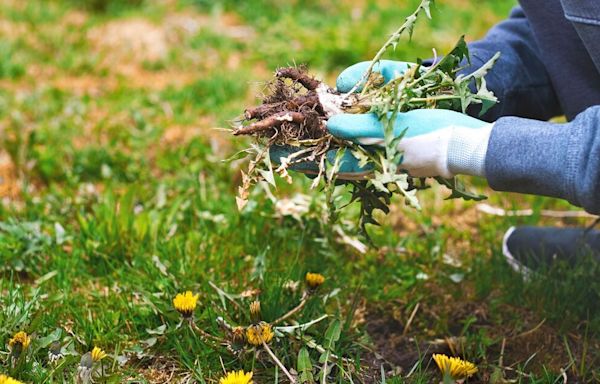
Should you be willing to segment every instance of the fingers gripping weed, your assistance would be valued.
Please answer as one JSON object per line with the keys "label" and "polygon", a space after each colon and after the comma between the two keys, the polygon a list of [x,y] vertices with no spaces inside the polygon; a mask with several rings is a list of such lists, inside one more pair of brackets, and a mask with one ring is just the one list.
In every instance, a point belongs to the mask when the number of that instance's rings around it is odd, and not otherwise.
{"label": "fingers gripping weed", "polygon": [[[360,225],[364,232],[365,224],[378,224],[372,215],[376,209],[388,213],[392,196],[400,194],[408,205],[420,209],[417,190],[428,188],[428,179],[414,178],[402,170],[402,153],[396,148],[403,135],[394,136],[393,124],[399,113],[426,108],[446,109],[464,112],[471,105],[480,105],[482,114],[497,102],[496,97],[486,87],[484,77],[493,66],[499,55],[468,76],[460,73],[470,61],[468,48],[462,36],[451,51],[428,67],[419,62],[384,85],[383,75],[373,71],[389,48],[395,48],[405,33],[411,35],[418,17],[423,13],[430,17],[430,6],[434,0],[423,0],[417,9],[385,43],[377,53],[352,92],[362,87],[361,92],[343,94],[310,76],[304,66],[279,68],[275,73],[275,79],[269,84],[261,105],[247,109],[234,128],[232,134],[253,136],[257,142],[246,152],[252,159],[246,172],[242,172],[242,184],[239,189],[238,208],[242,209],[248,201],[250,188],[257,183],[274,186],[274,172],[291,183],[290,169],[297,169],[316,175],[313,188],[323,181],[328,197],[342,178],[352,189],[350,201],[360,203]],[[383,126],[384,142],[383,148],[367,147],[334,137],[327,131],[326,124],[331,116],[341,113],[367,113],[375,113]],[[486,197],[468,192],[460,180],[437,177],[433,180],[451,190],[450,198],[458,198],[479,200]],[[357,160],[362,172],[356,177],[347,177],[342,169],[345,156],[351,155]],[[275,170],[267,154],[274,148],[284,148],[286,155],[274,160],[280,163]],[[332,200],[328,199],[333,219],[340,208]]]}

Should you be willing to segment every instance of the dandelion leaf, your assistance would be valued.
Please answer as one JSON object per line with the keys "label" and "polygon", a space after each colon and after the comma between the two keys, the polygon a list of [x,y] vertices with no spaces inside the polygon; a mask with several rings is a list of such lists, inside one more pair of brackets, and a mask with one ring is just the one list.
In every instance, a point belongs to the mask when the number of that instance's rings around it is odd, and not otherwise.
{"label": "dandelion leaf", "polygon": [[445,199],[449,200],[450,199],[461,198],[465,200],[470,200],[479,201],[484,200],[487,198],[486,196],[469,191],[461,181],[456,177],[449,179],[444,178],[440,177],[436,177],[436,180],[441,184],[449,188],[452,192],[450,196]]}
{"label": "dandelion leaf", "polygon": [[300,383],[305,383],[310,384],[314,383],[313,368],[309,353],[307,349],[303,347],[300,350],[298,354],[297,364],[297,368],[299,376]]}

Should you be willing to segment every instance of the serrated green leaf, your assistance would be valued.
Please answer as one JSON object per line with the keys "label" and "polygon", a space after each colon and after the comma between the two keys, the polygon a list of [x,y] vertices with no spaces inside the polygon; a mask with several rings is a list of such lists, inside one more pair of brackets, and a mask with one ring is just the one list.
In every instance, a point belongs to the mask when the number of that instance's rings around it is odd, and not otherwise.
{"label": "serrated green leaf", "polygon": [[485,63],[475,71],[465,77],[465,79],[481,79],[492,69],[496,62],[500,57],[500,52],[497,52],[494,56]]}

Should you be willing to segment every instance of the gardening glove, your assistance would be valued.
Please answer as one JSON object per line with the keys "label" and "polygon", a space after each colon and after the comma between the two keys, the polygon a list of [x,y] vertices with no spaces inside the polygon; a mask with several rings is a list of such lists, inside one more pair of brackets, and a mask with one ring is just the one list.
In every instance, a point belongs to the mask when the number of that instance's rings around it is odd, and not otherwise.
{"label": "gardening glove", "polygon": [[[457,112],[446,110],[424,109],[398,114],[394,123],[394,134],[399,135],[406,129],[403,139],[399,142],[398,149],[404,152],[402,163],[402,167],[415,177],[440,176],[449,178],[457,174],[484,176],[485,156],[491,130],[493,125]],[[333,116],[328,120],[327,127],[332,135],[364,145],[384,145],[382,123],[372,114],[341,114]],[[339,92],[349,92],[360,80],[371,62],[365,61],[350,66],[339,75],[335,83]],[[385,82],[389,82],[407,69],[410,63],[398,61],[383,60],[373,68],[382,74]]]}
{"label": "gardening glove", "polygon": [[[403,152],[401,167],[414,177],[428,177],[441,176],[447,178],[460,174],[484,176],[485,166],[485,157],[490,134],[493,125],[461,113],[448,110],[434,109],[420,109],[398,114],[394,122],[394,134],[399,135],[405,132],[398,144],[398,149]],[[384,146],[384,132],[382,124],[374,114],[340,114],[331,117],[326,125],[332,135],[366,146],[373,145]]]}

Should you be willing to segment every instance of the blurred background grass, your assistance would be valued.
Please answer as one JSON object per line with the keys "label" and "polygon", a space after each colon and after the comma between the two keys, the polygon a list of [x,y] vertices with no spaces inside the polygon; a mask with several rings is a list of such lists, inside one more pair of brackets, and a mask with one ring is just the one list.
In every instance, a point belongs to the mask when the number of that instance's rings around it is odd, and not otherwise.
{"label": "blurred background grass", "polygon": [[[306,63],[314,74],[332,85],[338,72],[355,62],[368,59],[419,1],[365,0],[348,1],[66,0],[3,0],[0,4],[0,238],[1,342],[20,328],[44,337],[58,328],[79,354],[98,344],[116,355],[124,350],[142,355],[110,370],[113,382],[135,379],[163,383],[156,372],[175,372],[178,378],[190,372],[197,381],[219,377],[219,354],[196,340],[162,336],[148,348],[149,331],[174,322],[169,300],[176,292],[192,288],[217,301],[207,282],[212,279],[235,293],[259,285],[266,293],[260,298],[273,316],[287,304],[278,287],[287,279],[300,279],[306,271],[319,271],[328,277],[329,289],[342,288],[340,296],[320,309],[346,315],[354,302],[359,304],[358,333],[370,328],[371,339],[392,340],[393,335],[428,338],[458,336],[468,340],[461,353],[482,366],[481,382],[496,374],[502,340],[527,331],[542,323],[545,338],[511,340],[503,363],[526,373],[519,380],[554,382],[562,368],[583,381],[597,379],[597,333],[600,327],[596,265],[556,274],[561,277],[524,285],[501,261],[499,244],[503,231],[513,224],[585,225],[590,218],[547,219],[540,209],[574,209],[564,202],[544,198],[492,193],[480,180],[474,183],[501,208],[533,208],[528,217],[498,217],[481,214],[473,203],[443,201],[445,191],[424,192],[422,213],[397,205],[373,235],[378,247],[361,254],[323,222],[319,199],[302,177],[278,190],[282,198],[308,193],[309,210],[299,221],[288,216],[260,190],[247,211],[238,214],[234,201],[241,163],[221,161],[247,146],[249,141],[231,139],[221,128],[255,102],[277,66]],[[515,0],[438,0],[431,21],[420,20],[412,41],[403,42],[389,57],[412,61],[446,51],[464,33],[468,41],[482,37],[493,24],[506,17]],[[46,353],[40,345],[29,365],[13,374],[30,382],[60,382],[76,369],[77,359],[70,360],[61,372],[51,372],[43,363]],[[262,282],[250,277],[257,255],[266,254],[267,276]],[[418,302],[421,307],[407,336],[401,330]],[[397,327],[384,331],[373,318],[381,316]],[[226,356],[226,368],[249,367]],[[211,312],[206,310],[198,316],[211,325]],[[0,371],[6,370],[9,362],[1,357]],[[410,380],[427,382],[427,374]],[[26,308],[15,318],[14,307]]]}

